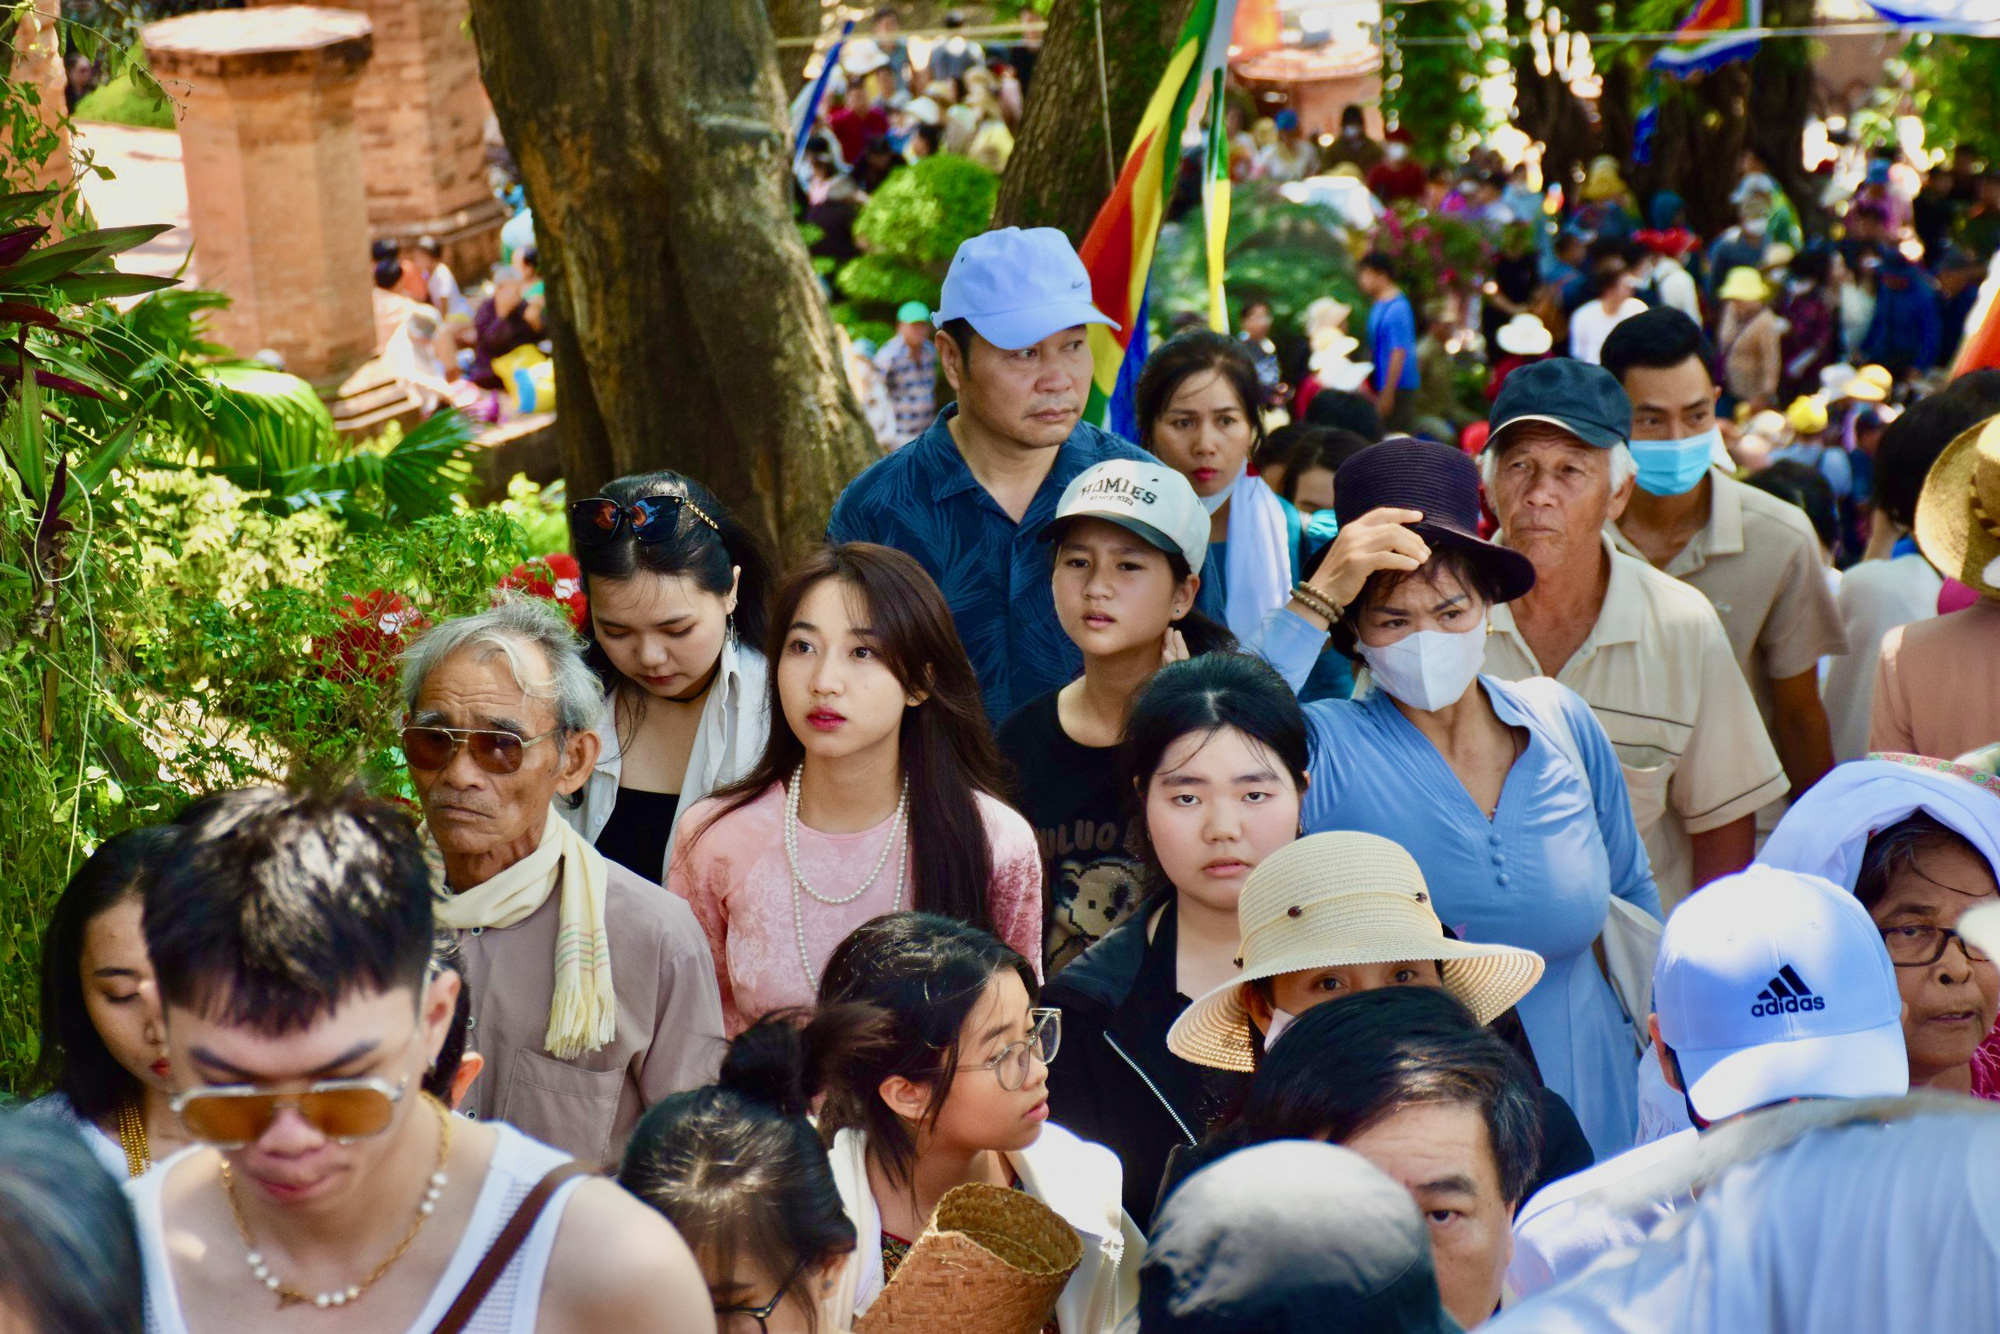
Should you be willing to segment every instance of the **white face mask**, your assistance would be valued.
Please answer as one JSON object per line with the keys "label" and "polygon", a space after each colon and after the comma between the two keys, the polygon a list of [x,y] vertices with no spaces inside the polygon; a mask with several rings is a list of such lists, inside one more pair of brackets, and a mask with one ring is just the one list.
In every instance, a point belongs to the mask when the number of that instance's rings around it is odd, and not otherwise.
{"label": "white face mask", "polygon": [[1239,473],[1224,489],[1212,495],[1197,495],[1198,500],[1206,512],[1213,517],[1230,499],[1243,474]]}
{"label": "white face mask", "polygon": [[1408,147],[1401,143],[1391,143],[1385,146],[1385,158],[1391,162],[1401,162],[1407,156]]}
{"label": "white face mask", "polygon": [[1394,698],[1420,711],[1432,712],[1458,702],[1472,684],[1482,664],[1486,637],[1484,615],[1476,625],[1464,632],[1426,630],[1414,632],[1391,645],[1380,647],[1357,643],[1357,649],[1376,684]]}
{"label": "white face mask", "polygon": [[1264,1051],[1269,1052],[1284,1030],[1295,1021],[1295,1016],[1274,1006],[1268,1028],[1264,1036]]}

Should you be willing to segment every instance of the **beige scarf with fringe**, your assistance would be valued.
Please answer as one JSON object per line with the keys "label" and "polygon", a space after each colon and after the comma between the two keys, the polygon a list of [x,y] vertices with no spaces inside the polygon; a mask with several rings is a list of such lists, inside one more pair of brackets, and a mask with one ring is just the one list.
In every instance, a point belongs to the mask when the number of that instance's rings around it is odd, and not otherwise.
{"label": "beige scarf with fringe", "polygon": [[606,860],[551,807],[541,841],[533,853],[484,882],[457,894],[440,885],[434,914],[441,924],[460,930],[479,928],[504,929],[528,918],[560,886],[553,989],[545,1046],[551,1055],[565,1060],[602,1047],[615,1036],[617,1014],[605,922],[608,873]]}

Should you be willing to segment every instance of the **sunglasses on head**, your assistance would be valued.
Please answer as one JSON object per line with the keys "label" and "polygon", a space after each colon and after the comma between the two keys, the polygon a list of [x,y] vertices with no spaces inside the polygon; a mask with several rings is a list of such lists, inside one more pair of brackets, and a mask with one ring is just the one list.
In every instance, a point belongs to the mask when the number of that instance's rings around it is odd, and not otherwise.
{"label": "sunglasses on head", "polygon": [[259,1141],[284,1109],[295,1109],[320,1135],[342,1144],[378,1135],[387,1129],[408,1084],[391,1085],[377,1078],[316,1080],[295,1093],[273,1093],[252,1085],[198,1086],[178,1094],[171,1102],[172,1109],[192,1138],[220,1149],[238,1149]]}
{"label": "sunglasses on head", "polygon": [[661,542],[671,537],[678,527],[678,512],[684,508],[712,530],[720,533],[716,521],[685,495],[664,494],[642,497],[624,505],[603,495],[572,502],[567,509],[573,539],[584,545],[601,545],[616,540],[628,524],[634,539],[643,542]]}
{"label": "sunglasses on head", "polygon": [[439,726],[406,726],[401,733],[401,746],[412,769],[429,772],[440,771],[449,766],[461,745],[468,747],[476,764],[488,774],[505,775],[518,771],[523,761],[525,749],[554,735],[559,728],[525,739],[513,732],[487,729],[464,729]]}

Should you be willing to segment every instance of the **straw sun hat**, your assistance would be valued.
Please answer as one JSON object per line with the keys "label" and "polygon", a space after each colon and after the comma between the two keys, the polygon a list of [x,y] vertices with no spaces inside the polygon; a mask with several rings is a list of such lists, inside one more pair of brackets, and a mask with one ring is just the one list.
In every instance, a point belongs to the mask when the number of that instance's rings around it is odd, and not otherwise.
{"label": "straw sun hat", "polygon": [[1245,983],[1334,966],[1440,960],[1444,989],[1463,1002],[1480,1024],[1488,1023],[1516,1003],[1541,979],[1545,961],[1534,952],[1507,946],[1466,943],[1446,938],[1417,864],[1401,846],[1377,835],[1334,831],[1301,838],[1267,857],[1248,877],[1238,905],[1242,957],[1238,976],[1194,1002],[1171,1027],[1167,1045],[1177,1056],[1203,1066],[1241,1072],[1254,1070],[1252,1026],[1242,993]]}
{"label": "straw sun hat", "polygon": [[1959,435],[1940,455],[1930,471],[1919,494],[1914,534],[1924,555],[1938,570],[1967,584],[1986,597],[2000,599],[2000,418],[1991,418]]}

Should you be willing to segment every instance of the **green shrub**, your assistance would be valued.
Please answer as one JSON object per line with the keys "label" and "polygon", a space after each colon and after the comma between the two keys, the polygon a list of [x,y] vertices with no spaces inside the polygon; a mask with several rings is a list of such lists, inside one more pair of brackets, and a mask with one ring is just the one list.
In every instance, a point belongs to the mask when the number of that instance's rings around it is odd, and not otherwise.
{"label": "green shrub", "polygon": [[862,209],[853,231],[866,253],[839,267],[834,283],[844,299],[833,313],[858,336],[885,337],[898,306],[912,300],[936,308],[945,271],[960,242],[987,229],[998,193],[999,176],[983,166],[958,155],[936,154],[893,172]]}
{"label": "green shrub", "polygon": [[159,87],[147,76],[128,67],[115,77],[88,92],[76,105],[73,114],[76,120],[107,122],[135,127],[170,130],[176,128],[174,103],[160,93]]}

